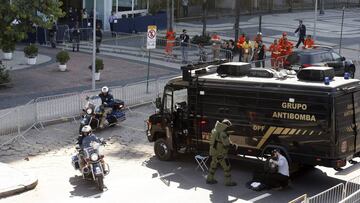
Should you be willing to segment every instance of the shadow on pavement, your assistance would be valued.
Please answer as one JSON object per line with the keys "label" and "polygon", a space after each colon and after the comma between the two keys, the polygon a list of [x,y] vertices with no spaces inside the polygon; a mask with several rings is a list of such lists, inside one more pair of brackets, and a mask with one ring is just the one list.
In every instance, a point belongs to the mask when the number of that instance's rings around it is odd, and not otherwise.
{"label": "shadow on pavement", "polygon": [[95,182],[91,180],[85,180],[81,177],[83,176],[79,176],[75,175],[77,176],[71,177],[69,178],[69,182],[73,187],[73,191],[70,191],[70,197],[76,197],[74,196],[81,197],[96,198],[100,198],[102,195],[104,193],[99,191]]}
{"label": "shadow on pavement", "polygon": [[[216,178],[219,182],[214,185],[209,185],[205,183],[207,173],[200,170],[202,169],[195,170],[196,164],[193,155],[183,155],[176,158],[176,160],[168,162],[160,161],[154,156],[143,162],[143,166],[158,171],[152,175],[152,178],[157,178],[164,183],[164,187],[168,187],[175,183],[179,185],[178,188],[186,190],[194,190],[201,189],[211,191],[208,199],[212,202],[233,202],[240,200],[262,202],[272,202],[276,203],[281,202],[287,202],[297,197],[306,193],[310,196],[314,195],[340,183],[344,183],[344,181],[330,177],[325,173],[319,169],[315,168],[302,170],[292,177],[289,187],[281,191],[269,190],[265,190],[258,192],[246,188],[245,184],[252,179],[253,172],[263,166],[261,162],[257,163],[240,160],[231,160],[232,168],[232,179],[238,183],[238,185],[234,187],[228,187],[224,186],[223,170],[220,167],[216,172]],[[261,198],[257,200],[256,198]]]}

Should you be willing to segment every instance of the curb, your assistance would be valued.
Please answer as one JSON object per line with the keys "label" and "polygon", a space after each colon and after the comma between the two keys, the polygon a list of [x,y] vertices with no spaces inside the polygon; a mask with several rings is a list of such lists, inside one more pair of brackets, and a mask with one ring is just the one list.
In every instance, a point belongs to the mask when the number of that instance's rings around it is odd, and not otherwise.
{"label": "curb", "polygon": [[30,190],[34,189],[37,185],[39,180],[35,179],[28,184],[15,186],[11,188],[7,188],[6,190],[2,191],[0,191],[0,199],[3,198],[7,197],[24,192]]}

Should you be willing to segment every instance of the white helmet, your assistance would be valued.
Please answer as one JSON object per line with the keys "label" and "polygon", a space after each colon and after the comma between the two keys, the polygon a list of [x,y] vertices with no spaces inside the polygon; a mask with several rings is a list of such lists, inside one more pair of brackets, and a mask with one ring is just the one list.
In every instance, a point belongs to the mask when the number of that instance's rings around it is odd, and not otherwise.
{"label": "white helmet", "polygon": [[87,125],[83,127],[81,131],[83,132],[81,133],[90,133],[92,129],[90,125]]}
{"label": "white helmet", "polygon": [[109,88],[107,86],[103,86],[105,87],[102,87],[101,92],[104,93],[108,93],[109,92]]}

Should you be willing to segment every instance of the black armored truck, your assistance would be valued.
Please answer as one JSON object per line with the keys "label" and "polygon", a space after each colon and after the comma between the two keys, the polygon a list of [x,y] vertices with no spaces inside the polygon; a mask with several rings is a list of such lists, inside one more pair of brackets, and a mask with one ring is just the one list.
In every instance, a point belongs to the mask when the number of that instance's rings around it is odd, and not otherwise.
{"label": "black armored truck", "polygon": [[329,67],[307,67],[296,74],[291,74],[286,70],[280,71],[264,68],[252,68],[249,63],[217,61],[186,66],[182,67],[182,76],[171,79],[164,88],[163,96],[156,99],[157,113],[151,115],[147,121],[147,137],[150,142],[154,142],[155,155],[161,160],[170,160],[174,154],[185,152],[207,152],[209,148],[209,139],[216,120],[229,119],[233,125],[229,131],[232,146],[229,157],[236,158],[245,156],[262,157],[273,149],[279,149],[286,157],[291,164],[318,165],[339,169],[354,158],[360,156],[360,79],[351,79],[347,73],[342,77],[334,77],[334,70]]}

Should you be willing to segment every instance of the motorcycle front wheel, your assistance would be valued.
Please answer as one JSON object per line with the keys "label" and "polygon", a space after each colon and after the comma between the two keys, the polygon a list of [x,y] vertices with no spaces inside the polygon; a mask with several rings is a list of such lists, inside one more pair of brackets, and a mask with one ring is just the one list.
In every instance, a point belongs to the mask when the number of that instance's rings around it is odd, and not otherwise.
{"label": "motorcycle front wheel", "polygon": [[104,184],[103,179],[104,177],[103,176],[99,176],[98,178],[97,176],[97,181],[98,189],[101,191],[105,190],[104,189]]}

